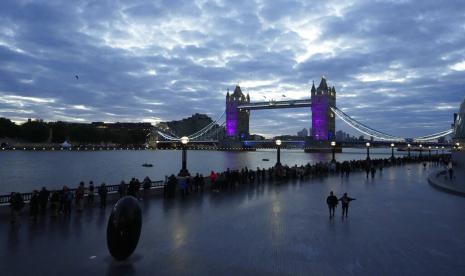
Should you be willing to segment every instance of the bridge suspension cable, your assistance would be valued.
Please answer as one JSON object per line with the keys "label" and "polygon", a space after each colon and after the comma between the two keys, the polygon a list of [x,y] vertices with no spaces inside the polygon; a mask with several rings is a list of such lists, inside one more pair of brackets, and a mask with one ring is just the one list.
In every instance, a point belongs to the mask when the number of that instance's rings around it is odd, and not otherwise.
{"label": "bridge suspension cable", "polygon": [[360,132],[366,135],[371,136],[378,139],[388,141],[392,141],[405,142],[405,139],[403,138],[387,134],[369,127],[364,124],[359,122],[348,115],[336,107],[331,107],[331,109],[339,118],[345,122],[350,126]]}
{"label": "bridge suspension cable", "polygon": [[426,141],[438,139],[438,138],[446,136],[452,133],[453,133],[453,129],[451,129],[437,133],[428,135],[415,138],[412,140],[419,142],[424,142]]}
{"label": "bridge suspension cable", "polygon": [[225,114],[225,110],[217,119],[206,126],[200,130],[188,136],[189,139],[192,140],[197,138],[201,136],[207,132],[216,125],[218,124],[218,123],[222,118]]}

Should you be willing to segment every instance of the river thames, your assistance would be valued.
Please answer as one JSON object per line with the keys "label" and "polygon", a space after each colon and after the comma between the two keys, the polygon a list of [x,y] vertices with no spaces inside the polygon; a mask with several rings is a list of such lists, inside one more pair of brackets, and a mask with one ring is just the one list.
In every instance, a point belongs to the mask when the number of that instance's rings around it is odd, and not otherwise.
{"label": "river thames", "polygon": [[[91,180],[98,185],[103,182],[109,185],[118,183],[122,180],[128,181],[133,177],[141,179],[148,175],[152,180],[162,180],[167,175],[178,173],[181,165],[181,150],[112,150],[106,151],[0,151],[1,166],[0,171],[0,194],[7,194],[13,191],[20,192],[28,192],[45,186],[49,189],[58,189],[65,185],[72,188],[77,187],[80,181],[85,181],[87,186]],[[187,166],[191,174],[196,173],[209,174],[211,170],[222,171],[228,169],[239,169],[244,167],[253,168],[267,168],[273,166],[276,161],[276,150],[270,149],[264,149],[253,152],[233,152],[188,150]],[[331,161],[331,153],[306,153],[302,150],[283,150],[281,156],[281,162],[290,166],[311,163]],[[366,159],[366,151],[362,148],[349,148],[336,155],[337,161]],[[374,148],[369,151],[372,158],[389,158],[392,150],[386,148]],[[396,157],[408,154],[405,152],[395,152]],[[153,167],[143,167],[142,163],[151,163]]]}

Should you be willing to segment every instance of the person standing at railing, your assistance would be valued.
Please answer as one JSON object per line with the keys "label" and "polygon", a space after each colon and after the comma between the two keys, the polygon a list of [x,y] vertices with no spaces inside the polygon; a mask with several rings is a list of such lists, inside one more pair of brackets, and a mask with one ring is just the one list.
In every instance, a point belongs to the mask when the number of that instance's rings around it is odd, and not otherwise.
{"label": "person standing at railing", "polygon": [[151,187],[151,182],[152,182],[150,178],[147,176],[146,176],[143,181],[143,195],[144,199],[149,195],[149,191]]}
{"label": "person standing at railing", "polygon": [[95,190],[94,186],[93,181],[90,181],[89,183],[88,194],[87,201],[88,205],[92,206],[94,202],[94,188]]}
{"label": "person standing at railing", "polygon": [[102,183],[99,188],[98,191],[100,198],[100,206],[101,208],[105,208],[106,204],[106,200],[108,191],[105,183]]}
{"label": "person standing at railing", "polygon": [[16,223],[18,219],[20,210],[25,206],[24,201],[21,194],[19,193],[12,192],[9,200],[11,211],[11,221],[12,223]]}
{"label": "person standing at railing", "polygon": [[46,212],[48,200],[50,193],[46,188],[47,187],[42,187],[41,191],[39,193],[39,199],[41,212],[44,213]]}
{"label": "person standing at railing", "polygon": [[124,197],[126,193],[126,183],[123,181],[121,181],[120,185],[118,187],[118,191],[120,198]]}
{"label": "person standing at railing", "polygon": [[30,215],[31,219],[36,220],[39,212],[39,192],[36,190],[34,190],[29,203],[30,211]]}
{"label": "person standing at railing", "polygon": [[51,216],[53,217],[57,217],[58,215],[60,200],[60,196],[58,192],[59,191],[53,191],[53,192],[50,198],[51,208],[52,213]]}
{"label": "person standing at railing", "polygon": [[63,189],[63,204],[64,202],[63,209],[64,215],[69,216],[71,215],[71,203],[72,205],[73,194],[71,190],[66,186],[64,186]]}
{"label": "person standing at railing", "polygon": [[76,188],[75,197],[75,203],[78,211],[80,212],[82,211],[82,207],[84,194],[84,182],[80,182],[80,183],[77,189]]}

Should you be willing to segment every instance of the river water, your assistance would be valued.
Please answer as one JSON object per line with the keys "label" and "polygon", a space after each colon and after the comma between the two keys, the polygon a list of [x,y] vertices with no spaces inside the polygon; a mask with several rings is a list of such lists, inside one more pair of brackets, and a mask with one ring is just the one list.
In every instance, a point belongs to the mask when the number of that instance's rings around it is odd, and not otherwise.
{"label": "river water", "polygon": [[[86,187],[91,179],[97,185],[104,181],[107,185],[119,183],[122,179],[126,181],[133,177],[137,177],[141,180],[147,175],[153,180],[162,180],[166,175],[178,173],[181,165],[181,150],[175,150],[111,150],[104,151],[0,151],[0,194],[6,194],[13,191],[22,192],[28,192],[45,186],[49,189],[57,189],[63,186],[76,187],[80,181],[86,181]],[[246,166],[250,168],[267,168],[273,166],[276,161],[276,150],[258,150],[254,152],[233,152],[190,150],[187,155],[187,167],[191,174],[197,172],[207,175],[211,170],[220,171],[228,169],[239,169]],[[281,150],[281,163],[289,165],[322,162],[331,161],[331,154],[321,153],[305,153],[301,150]],[[366,158],[366,150],[359,148],[360,149],[344,149],[343,153],[336,154],[337,161],[361,159]],[[391,149],[371,148],[370,152],[371,158],[388,158],[391,154]],[[150,163],[154,166],[150,168],[140,166],[144,163]],[[406,152],[395,152],[396,156],[406,155]],[[263,159],[270,159],[264,162]]]}

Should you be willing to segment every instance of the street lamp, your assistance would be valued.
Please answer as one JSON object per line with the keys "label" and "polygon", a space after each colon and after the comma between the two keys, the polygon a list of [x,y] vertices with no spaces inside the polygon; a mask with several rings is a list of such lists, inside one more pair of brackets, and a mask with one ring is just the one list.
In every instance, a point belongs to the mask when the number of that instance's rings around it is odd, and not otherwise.
{"label": "street lamp", "polygon": [[182,167],[178,175],[179,176],[188,176],[190,175],[186,167],[187,159],[187,145],[189,141],[189,138],[185,136],[184,136],[180,139],[182,146]]}
{"label": "street lamp", "polygon": [[410,159],[411,153],[411,144],[409,144],[407,145],[408,149],[408,156]]}
{"label": "street lamp", "polygon": [[334,163],[336,162],[335,157],[335,149],[336,143],[335,141],[331,141],[332,153],[332,161],[330,161]]}
{"label": "street lamp", "polygon": [[365,159],[370,160],[370,150],[369,152],[370,147],[370,143],[368,142],[366,143],[367,153],[367,158]]}
{"label": "street lamp", "polygon": [[429,153],[429,157],[431,157],[431,146],[428,147]]}
{"label": "street lamp", "polygon": [[419,146],[420,150],[419,157],[422,157],[422,145],[420,144]]}
{"label": "street lamp", "polygon": [[444,148],[446,147],[443,146],[441,147],[442,151],[442,155],[444,155]]}
{"label": "street lamp", "polygon": [[282,141],[278,139],[278,140],[275,141],[275,143],[277,146],[277,159],[276,166],[281,166],[280,157],[280,152]]}
{"label": "street lamp", "polygon": [[391,159],[394,159],[394,150],[395,144],[393,143],[391,143],[390,147],[391,145]]}
{"label": "street lamp", "polygon": [[436,148],[436,156],[438,156],[439,148],[438,146],[434,147]]}

